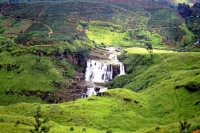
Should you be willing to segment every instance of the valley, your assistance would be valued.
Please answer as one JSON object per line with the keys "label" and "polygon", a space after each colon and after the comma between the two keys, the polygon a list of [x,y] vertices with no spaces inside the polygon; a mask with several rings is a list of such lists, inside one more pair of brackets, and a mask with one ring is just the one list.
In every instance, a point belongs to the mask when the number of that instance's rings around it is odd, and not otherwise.
{"label": "valley", "polygon": [[[38,122],[35,118],[39,117],[39,128],[41,132],[58,133],[67,133],[71,132],[78,133],[177,133],[197,133],[200,129],[200,55],[199,50],[200,44],[196,41],[198,38],[198,28],[198,17],[188,29],[188,19],[183,18],[174,7],[178,1],[160,1],[130,0],[124,1],[108,0],[104,1],[86,0],[47,1],[35,1],[31,0],[25,1],[20,0],[16,1],[8,1],[0,2],[0,133],[27,133],[33,131],[40,132],[36,129]],[[183,1],[191,5],[197,1]],[[41,108],[40,112],[37,108]]]}

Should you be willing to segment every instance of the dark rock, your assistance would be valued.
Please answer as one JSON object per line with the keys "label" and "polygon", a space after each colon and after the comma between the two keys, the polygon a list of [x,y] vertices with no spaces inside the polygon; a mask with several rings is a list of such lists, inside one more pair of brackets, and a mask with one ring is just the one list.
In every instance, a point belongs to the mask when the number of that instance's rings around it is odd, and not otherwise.
{"label": "dark rock", "polygon": [[100,88],[99,87],[95,87],[94,89],[97,94],[100,90]]}
{"label": "dark rock", "polygon": [[107,92],[99,92],[98,91],[97,96],[101,96],[108,95],[110,94]]}

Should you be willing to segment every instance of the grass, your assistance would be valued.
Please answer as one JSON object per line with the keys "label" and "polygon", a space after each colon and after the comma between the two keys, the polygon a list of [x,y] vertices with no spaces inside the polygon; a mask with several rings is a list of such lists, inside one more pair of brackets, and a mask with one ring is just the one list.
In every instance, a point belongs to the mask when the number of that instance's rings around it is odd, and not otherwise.
{"label": "grass", "polygon": [[11,27],[6,33],[7,36],[16,36],[25,31],[32,25],[32,22],[30,21],[22,21],[18,22]]}
{"label": "grass", "polygon": [[[58,104],[41,104],[43,117],[48,116],[51,121],[49,124],[53,126],[50,132],[69,132],[71,127],[73,127],[75,132],[82,132],[82,128],[86,128],[86,132],[91,132],[104,133],[109,129],[114,132],[121,133],[134,132],[139,133],[156,132],[160,133],[175,132],[179,132],[179,121],[186,120],[193,125],[190,130],[199,125],[200,119],[199,105],[195,105],[199,100],[199,91],[191,92],[184,88],[184,85],[191,81],[200,82],[199,70],[200,66],[199,60],[199,53],[181,53],[161,51],[154,52],[153,61],[151,62],[148,54],[146,54],[145,49],[131,48],[133,49],[125,49],[129,51],[126,56],[128,57],[125,61],[129,68],[134,62],[135,57],[144,56],[140,59],[140,63],[134,67],[133,71],[127,75],[117,77],[123,81],[122,77],[126,77],[132,80],[131,82],[126,84],[121,88],[109,89],[106,96],[94,96],[75,101]],[[12,132],[6,128],[7,123],[11,125],[11,129],[21,132],[27,132],[31,127],[30,123],[33,121],[33,116],[39,103],[18,103],[6,106],[0,106],[0,126],[2,131]],[[16,127],[14,127],[14,123],[19,120],[24,122],[25,124],[20,124]],[[137,90],[137,86],[145,86],[137,92],[131,90]],[[150,61],[150,63],[142,64],[142,61]],[[130,51],[136,51],[134,54]],[[133,55],[135,54],[140,54],[137,56]]]}
{"label": "grass", "polygon": [[[52,132],[60,132],[64,130],[69,131],[69,127],[74,127],[76,131],[80,131],[85,126],[88,132],[104,132],[109,129],[111,129],[115,132],[123,133],[128,132],[146,132],[149,130],[154,130],[158,126],[160,127],[160,131],[172,130],[178,132],[178,121],[187,118],[189,122],[196,123],[200,121],[198,112],[194,112],[197,111],[199,107],[193,107],[189,101],[185,106],[179,107],[181,106],[176,107],[177,103],[173,105],[167,103],[176,100],[173,97],[169,102],[168,98],[171,93],[160,91],[155,90],[155,92],[148,91],[145,93],[140,93],[138,94],[126,89],[115,89],[107,91],[111,96],[101,97],[93,97],[85,99],[81,99],[75,102],[71,102],[60,104],[55,105],[51,104],[51,105],[42,104],[42,112],[51,119],[51,123],[53,126]],[[1,119],[3,115],[4,123],[10,119],[9,123],[14,125],[17,120],[22,120],[26,123],[31,120],[34,113],[38,104],[19,103],[5,107],[1,107]],[[180,97],[188,96],[187,91],[179,90]],[[159,100],[158,96],[162,95],[163,99],[167,99],[168,101],[166,103]],[[130,98],[133,100],[129,102],[124,101],[123,98]],[[158,94],[152,100],[152,94],[155,94],[156,91]],[[189,107],[191,109],[189,113],[185,109]],[[17,129],[20,130],[23,126],[20,124]],[[4,124],[2,124],[0,129],[6,130],[3,127]],[[30,128],[30,126],[26,127],[20,131],[26,130],[26,128]],[[190,97],[197,98],[197,94]],[[195,119],[190,115],[195,115]],[[136,101],[140,102],[137,104],[134,102]],[[170,128],[172,125],[173,129]]]}
{"label": "grass", "polygon": [[[127,54],[149,54],[149,53],[145,48],[137,47],[133,47],[131,48],[127,48],[123,50],[127,51]],[[153,54],[156,53],[170,53],[173,51],[161,50],[153,49]]]}
{"label": "grass", "polygon": [[[0,99],[1,97],[0,105],[7,105],[26,101],[31,103],[35,102],[44,103],[37,95],[28,97],[19,95],[23,90],[30,91],[39,91],[43,92],[52,91],[58,91],[59,87],[57,86],[54,84],[62,84],[60,87],[62,87],[65,85],[71,84],[70,81],[74,76],[75,72],[79,72],[83,71],[83,66],[78,66],[78,64],[73,64],[69,58],[72,54],[79,57],[84,58],[84,55],[89,55],[89,51],[85,54],[80,51],[90,48],[91,44],[88,42],[77,40],[72,41],[72,44],[65,42],[58,43],[54,45],[39,45],[27,47],[18,45],[14,43],[14,37],[6,37],[6,31],[13,27],[6,26],[2,26],[0,29],[3,29],[0,35],[0,85],[1,83],[0,92]],[[5,18],[1,16],[1,20],[6,22],[11,21],[10,18]],[[15,24],[16,25],[21,25],[21,21]],[[58,58],[62,55],[62,59]]]}
{"label": "grass", "polygon": [[101,44],[109,46],[114,46],[119,47],[119,46],[123,47],[140,46],[140,47],[145,45],[143,44],[146,42],[151,42],[154,47],[159,48],[164,48],[164,46],[162,44],[162,37],[156,33],[154,32],[149,32],[148,30],[138,29],[125,29],[121,26],[120,25],[116,25],[109,23],[98,21],[90,21],[90,23],[87,23],[88,27],[87,31],[86,29],[86,34],[88,38],[96,43],[96,44],[101,45]]}
{"label": "grass", "polygon": [[[120,44],[123,45],[130,45],[128,44],[131,42],[127,41],[124,40],[122,39],[127,37],[127,33],[126,32],[124,33],[119,33],[121,29],[122,31],[123,29],[123,27],[115,25],[110,25],[109,27],[101,26],[93,25],[95,24],[92,24],[96,22],[90,22],[89,29],[87,30],[90,30],[86,32],[87,35],[90,40],[94,40],[97,44],[99,44],[103,43],[107,45],[115,45],[119,46]],[[120,28],[116,31],[112,32],[113,28],[115,26]],[[107,24],[109,24],[108,22]]]}
{"label": "grass", "polygon": [[[0,48],[0,114],[0,131],[8,133],[16,132],[29,132],[29,129],[33,128],[34,116],[37,108],[39,104],[42,108],[43,118],[47,117],[51,120],[49,124],[52,126],[50,133],[70,132],[70,128],[74,128],[74,132],[83,132],[84,127],[88,133],[104,133],[109,130],[118,133],[125,133],[129,132],[144,133],[156,132],[160,133],[175,132],[179,132],[179,121],[186,120],[192,124],[192,128],[199,126],[200,121],[199,90],[193,92],[186,88],[187,85],[193,83],[200,84],[200,54],[195,52],[187,53],[180,53],[153,49],[153,60],[146,49],[142,48],[126,48],[124,54],[120,56],[126,67],[127,75],[116,77],[112,82],[108,83],[108,87],[113,89],[108,90],[107,94],[101,97],[95,96],[75,101],[56,104],[48,104],[36,96],[22,96],[18,94],[6,94],[6,92],[13,92],[17,93],[26,90],[56,91],[59,89],[52,83],[68,83],[78,70],[78,66],[70,64],[69,58],[61,59],[57,59],[55,55],[67,54],[70,58],[70,54],[77,55],[83,57],[84,48],[93,47],[91,43],[84,40],[72,39],[70,43],[65,41],[52,45],[43,45],[38,41],[35,46],[21,46],[17,45],[13,42],[14,38],[6,38],[5,33],[11,28],[8,26],[1,26],[6,22],[14,23],[17,22],[0,16],[1,21]],[[112,44],[116,46],[131,46],[135,43],[128,30],[123,31],[123,27],[119,24],[112,24],[109,22],[95,21],[91,21],[86,23],[90,27],[86,28],[88,38],[97,43],[104,43],[106,46]],[[159,45],[161,37],[154,33],[152,34],[143,30],[132,31],[133,36],[141,37],[141,44],[148,40],[150,35],[157,42],[156,46]],[[34,26],[36,29],[43,26],[39,24]],[[17,121],[22,122],[18,126],[14,126]],[[53,26],[56,27],[56,22],[51,21]],[[89,54],[89,48],[85,51]],[[67,68],[65,71],[60,68]],[[85,8],[89,6],[85,3]],[[57,9],[55,5],[52,9]],[[47,29],[43,27],[44,32]],[[40,53],[44,54],[42,57]]]}

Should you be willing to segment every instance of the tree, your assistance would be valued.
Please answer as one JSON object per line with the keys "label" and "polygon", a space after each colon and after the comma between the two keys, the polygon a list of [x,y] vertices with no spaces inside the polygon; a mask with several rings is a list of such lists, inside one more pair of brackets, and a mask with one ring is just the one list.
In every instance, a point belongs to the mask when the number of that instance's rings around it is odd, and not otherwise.
{"label": "tree", "polygon": [[178,4],[178,8],[177,8],[180,15],[185,18],[190,16],[192,12],[190,6],[184,3],[183,4],[179,3]]}
{"label": "tree", "polygon": [[150,55],[151,59],[153,59],[153,48],[151,43],[147,42],[146,41],[145,46]]}
{"label": "tree", "polygon": [[48,122],[49,121],[48,118],[46,118],[43,120],[41,120],[42,116],[41,111],[41,107],[39,106],[38,105],[36,115],[34,116],[35,120],[34,129],[30,129],[30,132],[33,133],[48,133],[51,127],[52,126],[41,126],[44,124]]}
{"label": "tree", "polygon": [[[51,130],[50,129],[52,126],[43,125],[46,124],[49,122],[48,118],[47,118],[43,120],[41,120],[42,116],[41,111],[41,107],[39,106],[38,105],[36,115],[34,115],[35,121],[36,122],[32,125],[34,125],[34,129],[30,129],[30,132],[33,133],[47,133]],[[20,123],[26,125],[28,125],[23,123],[22,123],[18,120],[15,124],[14,126],[18,126]]]}

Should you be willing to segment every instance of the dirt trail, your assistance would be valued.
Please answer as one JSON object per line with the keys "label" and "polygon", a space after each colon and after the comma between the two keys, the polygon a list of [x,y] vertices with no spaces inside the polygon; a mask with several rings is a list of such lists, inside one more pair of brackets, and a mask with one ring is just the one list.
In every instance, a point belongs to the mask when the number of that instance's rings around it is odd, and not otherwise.
{"label": "dirt trail", "polygon": [[[48,37],[46,38],[50,38],[50,35],[53,34],[53,30],[50,28],[51,27],[46,24],[38,21],[37,22],[42,24],[48,28],[50,32],[48,33]],[[49,7],[50,6],[45,6],[43,10],[39,13],[39,17],[41,17],[44,13]]]}
{"label": "dirt trail", "polygon": [[[53,30],[50,28],[51,27],[46,24],[42,22],[36,20],[26,19],[28,18],[24,18],[20,20],[30,21],[36,23],[40,23],[49,29],[48,37],[46,38],[49,38],[52,33],[53,35]],[[13,16],[7,16],[10,18],[16,18]]]}
{"label": "dirt trail", "polygon": [[47,27],[50,31],[48,34],[48,37],[46,38],[50,38],[50,35],[53,34],[53,30],[46,24],[44,23],[40,23]]}

